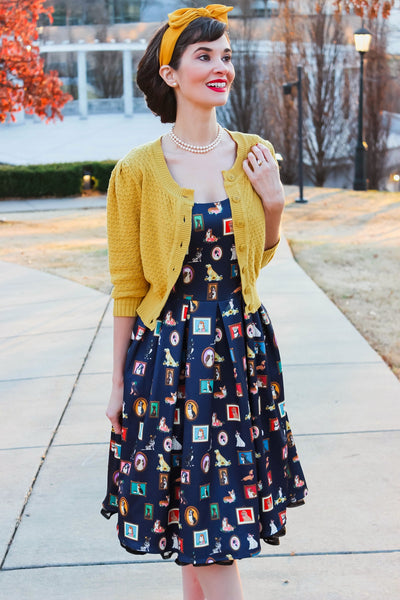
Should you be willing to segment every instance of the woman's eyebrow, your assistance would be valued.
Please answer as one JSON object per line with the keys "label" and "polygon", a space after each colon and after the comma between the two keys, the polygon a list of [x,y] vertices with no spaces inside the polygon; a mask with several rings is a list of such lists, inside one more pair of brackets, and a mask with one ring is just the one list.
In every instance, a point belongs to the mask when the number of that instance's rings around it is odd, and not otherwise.
{"label": "woman's eyebrow", "polygon": [[[193,51],[195,52],[199,51],[203,51],[212,52],[213,50],[212,48],[201,46],[202,47],[198,47]],[[230,52],[228,53],[232,53],[232,52],[231,48],[225,48],[223,51],[223,53]]]}

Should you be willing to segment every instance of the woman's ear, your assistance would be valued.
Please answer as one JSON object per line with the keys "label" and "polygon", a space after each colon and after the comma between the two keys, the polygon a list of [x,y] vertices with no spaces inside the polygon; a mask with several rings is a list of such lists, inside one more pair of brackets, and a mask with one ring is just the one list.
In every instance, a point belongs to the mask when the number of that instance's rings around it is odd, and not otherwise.
{"label": "woman's ear", "polygon": [[171,87],[175,87],[177,86],[175,70],[169,65],[164,65],[160,67],[159,72],[160,75],[167,85]]}

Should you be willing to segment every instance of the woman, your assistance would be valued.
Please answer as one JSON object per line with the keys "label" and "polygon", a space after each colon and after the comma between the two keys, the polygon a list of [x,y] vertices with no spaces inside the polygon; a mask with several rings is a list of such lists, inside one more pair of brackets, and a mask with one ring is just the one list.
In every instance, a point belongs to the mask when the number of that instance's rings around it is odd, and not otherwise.
{"label": "woman", "polygon": [[[152,39],[138,68],[137,81],[151,110],[165,122],[175,123],[170,133],[156,141],[133,150],[117,164],[111,177],[108,198],[109,266],[114,287],[114,352],[113,385],[107,415],[112,424],[108,490],[102,511],[106,518],[119,511],[119,539],[130,553],[160,553],[165,559],[176,553],[176,562],[182,566],[185,600],[242,599],[242,593],[236,559],[253,556],[260,552],[260,539],[274,545],[285,532],[286,507],[303,503],[307,491],[285,410],[279,354],[268,315],[259,300],[255,285],[260,269],[271,260],[278,244],[284,197],[272,146],[257,136],[223,130],[216,121],[216,107],[226,104],[234,76],[230,43],[226,33],[228,6],[212,5],[206,8],[176,10]],[[144,493],[137,494],[138,481]]]}

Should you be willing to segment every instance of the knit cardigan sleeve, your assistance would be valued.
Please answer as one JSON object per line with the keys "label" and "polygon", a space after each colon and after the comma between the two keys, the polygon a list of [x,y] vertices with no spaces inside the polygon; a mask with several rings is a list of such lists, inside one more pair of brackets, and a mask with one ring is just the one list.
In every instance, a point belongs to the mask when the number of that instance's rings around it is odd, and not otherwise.
{"label": "knit cardigan sleeve", "polygon": [[118,162],[111,175],[107,198],[107,230],[110,274],[113,287],[112,296],[114,300],[113,316],[136,316],[138,306],[148,290],[149,285],[144,276],[140,253],[140,218],[141,196],[140,174],[135,174],[134,167],[131,160],[123,159]]}
{"label": "knit cardigan sleeve", "polygon": [[265,267],[272,259],[273,258],[278,247],[280,242],[280,240],[278,240],[278,241],[273,247],[266,250],[264,250],[261,262],[261,268]]}

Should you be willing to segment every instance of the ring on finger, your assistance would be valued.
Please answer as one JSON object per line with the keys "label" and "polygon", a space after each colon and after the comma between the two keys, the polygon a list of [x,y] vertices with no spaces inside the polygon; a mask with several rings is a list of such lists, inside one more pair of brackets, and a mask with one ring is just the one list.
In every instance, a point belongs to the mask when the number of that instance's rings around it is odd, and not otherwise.
{"label": "ring on finger", "polygon": [[258,159],[257,162],[258,166],[262,166],[263,162],[262,160]]}

